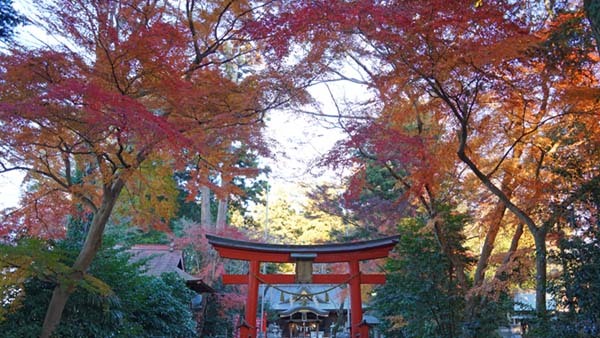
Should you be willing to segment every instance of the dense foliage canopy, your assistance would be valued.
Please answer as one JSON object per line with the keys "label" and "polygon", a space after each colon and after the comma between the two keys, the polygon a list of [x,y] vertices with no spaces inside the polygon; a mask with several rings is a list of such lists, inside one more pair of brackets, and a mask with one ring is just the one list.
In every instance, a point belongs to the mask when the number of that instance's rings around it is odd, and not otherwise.
{"label": "dense foliage canopy", "polygon": [[[584,275],[596,272],[593,262],[598,214],[594,196],[600,181],[599,67],[600,11],[596,1],[421,0],[201,1],[117,0],[113,1],[51,0],[40,2],[37,20],[54,42],[31,47],[14,44],[0,56],[0,172],[23,171],[27,172],[22,207],[2,212],[0,231],[6,241],[26,250],[19,238],[31,236],[51,240],[65,236],[67,217],[90,219],[85,241],[72,265],[48,272],[56,281],[42,335],[47,338],[55,328],[70,295],[78,292],[81,283],[94,281],[87,275],[111,218],[112,222],[175,232],[177,244],[189,250],[195,272],[214,282],[228,267],[206,251],[203,233],[216,230],[234,237],[262,237],[226,228],[228,204],[232,203],[247,230],[260,228],[260,216],[249,217],[247,211],[267,185],[263,182],[249,183],[245,180],[259,174],[259,157],[269,155],[269,145],[262,133],[266,111],[284,107],[334,120],[346,136],[320,161],[323,166],[349,173],[337,187],[316,187],[311,210],[299,211],[283,200],[273,203],[272,228],[279,240],[309,242],[325,238],[360,238],[402,232],[399,256],[387,265],[392,274],[388,291],[398,296],[379,310],[402,315],[386,323],[391,330],[407,335],[481,336],[498,323],[495,308],[518,287],[535,287],[540,327],[550,328],[545,298],[550,275],[555,295],[565,295],[571,314],[578,313],[582,327],[594,322],[596,289]],[[307,111],[315,107],[304,89],[317,83],[327,90],[333,103],[331,111]],[[446,306],[454,306],[450,322],[433,320],[446,315],[413,307],[433,294]],[[335,97],[332,85],[350,82],[364,91],[358,98]],[[326,220],[324,212],[331,214],[332,234],[323,234],[312,219]],[[426,275],[431,284],[415,284],[419,273]],[[406,300],[407,295],[423,295],[419,302]],[[50,258],[48,266],[60,261],[60,257]]]}

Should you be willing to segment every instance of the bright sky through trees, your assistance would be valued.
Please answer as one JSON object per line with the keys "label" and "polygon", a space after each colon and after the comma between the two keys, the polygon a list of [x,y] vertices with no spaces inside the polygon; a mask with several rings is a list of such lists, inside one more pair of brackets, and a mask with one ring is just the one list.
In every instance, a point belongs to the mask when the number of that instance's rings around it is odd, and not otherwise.
{"label": "bright sky through trees", "polygon": [[339,120],[335,117],[338,113],[331,97],[332,94],[336,101],[357,100],[367,95],[365,90],[356,85],[334,83],[329,85],[331,95],[325,85],[319,84],[309,90],[317,101],[315,107],[307,108],[305,112],[294,113],[277,111],[270,113],[266,132],[268,137],[273,139],[272,148],[274,159],[266,159],[265,163],[272,169],[271,179],[273,184],[286,185],[295,185],[312,181],[319,182],[324,180],[331,181],[340,179],[340,173],[329,172],[316,166],[316,161],[333,147],[335,142],[343,138],[344,134],[339,124]]}
{"label": "bright sky through trees", "polygon": [[22,174],[14,173],[12,174],[0,175],[0,209],[16,206],[18,201],[19,195],[19,184],[22,179]]}

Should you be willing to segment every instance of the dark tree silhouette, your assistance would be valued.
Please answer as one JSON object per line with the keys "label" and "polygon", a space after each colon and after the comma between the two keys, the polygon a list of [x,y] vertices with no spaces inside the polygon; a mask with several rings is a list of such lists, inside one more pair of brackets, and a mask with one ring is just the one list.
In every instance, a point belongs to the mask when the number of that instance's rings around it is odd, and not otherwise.
{"label": "dark tree silhouette", "polygon": [[23,17],[14,9],[12,0],[0,0],[0,41],[7,41],[13,36],[15,27],[24,22]]}

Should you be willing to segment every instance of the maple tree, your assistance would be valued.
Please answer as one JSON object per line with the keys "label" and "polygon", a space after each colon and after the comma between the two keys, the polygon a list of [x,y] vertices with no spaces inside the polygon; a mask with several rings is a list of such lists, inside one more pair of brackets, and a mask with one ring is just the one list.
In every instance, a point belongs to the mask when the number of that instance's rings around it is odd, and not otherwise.
{"label": "maple tree", "polygon": [[[223,285],[218,279],[227,271],[237,271],[234,273],[240,273],[248,267],[242,262],[223,261],[209,244],[205,234],[210,233],[229,238],[241,240],[247,240],[247,236],[238,228],[227,226],[215,230],[194,222],[183,219],[177,222],[181,224],[173,243],[178,247],[183,249],[188,271],[212,286],[216,291],[215,295],[211,297],[209,308],[210,314],[205,316],[203,332],[211,335],[219,331],[227,331],[233,317],[238,316],[243,310],[245,299],[244,295],[246,291],[244,286]],[[233,321],[233,326],[238,325],[237,321]]]}
{"label": "maple tree", "polygon": [[[274,55],[280,56],[298,52],[297,44],[310,44],[311,50],[303,51],[319,64],[311,67],[323,81],[345,80],[364,83],[373,92],[377,103],[366,106],[370,119],[350,121],[344,126],[351,137],[330,155],[329,163],[359,165],[351,183],[358,192],[364,182],[365,158],[388,170],[396,180],[398,187],[407,190],[402,195],[428,211],[434,233],[440,236],[443,224],[438,219],[440,200],[464,198],[462,204],[479,216],[474,221],[479,224],[484,238],[474,273],[474,287],[468,296],[475,302],[485,298],[497,288],[505,289],[510,281],[504,273],[515,260],[524,228],[532,235],[535,245],[536,309],[541,316],[546,312],[546,240],[563,214],[562,195],[551,188],[566,185],[551,168],[560,166],[560,155],[595,147],[595,137],[581,139],[581,143],[571,142],[581,134],[576,127],[581,124],[596,129],[597,94],[596,57],[589,27],[585,21],[582,7],[571,3],[551,2],[553,15],[548,15],[541,2],[471,1],[452,3],[445,1],[366,1],[314,1],[307,3],[287,2],[276,15],[266,16],[257,30],[270,32]],[[494,274],[488,269],[501,227],[512,228],[511,246],[503,254],[502,264]],[[441,250],[449,257],[463,287],[469,287],[466,268],[441,237]],[[340,62],[341,58],[361,70],[361,77],[346,76]],[[586,182],[595,177],[595,165],[581,179]],[[455,194],[462,189],[470,189],[471,196]],[[489,206],[477,213],[483,199]],[[364,158],[360,161],[354,156],[357,152]]]}
{"label": "maple tree", "polygon": [[[189,0],[181,7],[166,1],[101,1],[57,0],[38,3],[38,20],[54,42],[40,47],[15,46],[1,55],[0,96],[0,172],[19,170],[27,172],[28,185],[20,208],[7,212],[3,217],[1,229],[5,238],[26,235],[54,238],[65,235],[65,215],[88,215],[92,218],[83,247],[70,269],[58,281],[47,311],[41,336],[49,337],[59,321],[67,300],[87,271],[101,245],[103,232],[121,193],[127,186],[130,193],[143,193],[138,202],[158,206],[156,198],[166,191],[146,189],[147,170],[169,167],[180,170],[196,162],[196,168],[207,168],[233,176],[251,174],[246,170],[229,165],[227,150],[235,140],[243,141],[247,149],[260,149],[262,141],[259,133],[265,111],[270,108],[282,106],[300,97],[290,83],[281,84],[275,77],[258,72],[247,74],[234,81],[227,76],[226,64],[234,64],[242,58],[258,57],[256,43],[243,28],[263,5],[245,1],[222,1],[200,2]],[[213,186],[206,176],[190,175],[190,184]]]}
{"label": "maple tree", "polygon": [[129,180],[125,186],[116,203],[113,213],[113,218],[129,224],[134,225],[146,231],[150,230],[169,231],[169,221],[174,218],[178,211],[178,206],[177,199],[179,192],[177,189],[176,182],[173,176],[172,167],[167,164],[161,158],[165,158],[166,155],[159,156],[153,155],[146,160]]}

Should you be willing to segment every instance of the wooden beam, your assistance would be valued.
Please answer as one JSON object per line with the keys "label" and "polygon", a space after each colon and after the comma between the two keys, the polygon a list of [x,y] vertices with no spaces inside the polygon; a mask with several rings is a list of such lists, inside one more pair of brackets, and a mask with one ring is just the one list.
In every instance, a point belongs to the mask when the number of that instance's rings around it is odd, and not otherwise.
{"label": "wooden beam", "polygon": [[[311,284],[346,284],[350,281],[351,275],[349,274],[313,274],[313,279]],[[259,274],[259,281],[264,284],[295,284],[295,274]],[[360,274],[360,284],[385,284],[386,280],[386,276],[383,274]],[[222,276],[223,282],[225,284],[247,284],[248,279],[248,275],[244,274],[227,274]]]}
{"label": "wooden beam", "polygon": [[[293,263],[297,260],[292,257],[291,253],[273,252],[257,252],[236,248],[227,248],[214,245],[214,247],[221,257],[231,259],[249,261],[258,260],[261,262],[286,263]],[[393,246],[375,248],[363,251],[334,252],[328,253],[318,253],[314,259],[313,263],[331,263],[357,261],[363,261],[387,257],[389,253],[393,248]]]}

